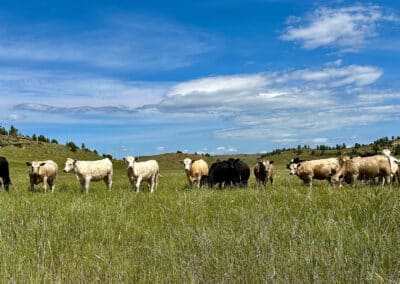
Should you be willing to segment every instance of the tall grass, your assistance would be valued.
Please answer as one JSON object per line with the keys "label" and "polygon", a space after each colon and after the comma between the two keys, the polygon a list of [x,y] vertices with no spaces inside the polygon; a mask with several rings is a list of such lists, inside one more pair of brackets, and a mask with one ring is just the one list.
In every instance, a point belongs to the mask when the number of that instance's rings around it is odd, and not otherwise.
{"label": "tall grass", "polygon": [[[278,165],[278,175],[275,186],[264,189],[256,186],[252,178],[248,189],[227,188],[223,190],[193,189],[186,190],[186,181],[183,171],[176,169],[161,168],[162,176],[158,189],[151,195],[144,184],[140,193],[131,192],[122,162],[116,164],[113,190],[107,191],[104,183],[91,183],[90,194],[83,194],[77,181],[72,175],[60,173],[54,193],[44,194],[40,185],[30,193],[24,153],[13,153],[9,150],[0,153],[11,160],[13,186],[8,194],[0,192],[0,278],[2,282],[98,281],[149,282],[357,282],[398,282],[400,278],[400,202],[399,186],[387,187],[362,186],[354,188],[333,189],[324,182],[315,182],[313,188],[304,187],[298,179],[287,174],[282,163]],[[62,160],[68,153],[61,153],[57,159]]]}

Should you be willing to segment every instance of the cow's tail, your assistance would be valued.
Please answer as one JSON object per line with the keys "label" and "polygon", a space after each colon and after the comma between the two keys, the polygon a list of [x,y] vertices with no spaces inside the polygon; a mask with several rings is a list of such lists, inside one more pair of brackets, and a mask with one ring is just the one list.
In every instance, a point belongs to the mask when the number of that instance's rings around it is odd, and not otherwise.
{"label": "cow's tail", "polygon": [[158,177],[164,177],[159,173],[158,173]]}

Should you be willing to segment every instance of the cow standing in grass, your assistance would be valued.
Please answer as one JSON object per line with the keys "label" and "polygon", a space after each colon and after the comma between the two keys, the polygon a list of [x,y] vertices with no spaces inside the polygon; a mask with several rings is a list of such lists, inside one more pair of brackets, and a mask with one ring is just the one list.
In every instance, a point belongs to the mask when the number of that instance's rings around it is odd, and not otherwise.
{"label": "cow standing in grass", "polygon": [[[9,175],[9,167],[7,159],[3,157],[0,157],[0,176],[4,185],[5,190],[8,191],[9,189],[9,185],[11,185],[11,181]],[[0,181],[0,188],[2,186]]]}
{"label": "cow standing in grass", "polygon": [[47,189],[47,185],[49,185],[52,193],[55,188],[55,183],[58,171],[58,166],[55,162],[51,160],[45,161],[38,161],[26,162],[26,165],[32,167],[29,173],[30,181],[30,188],[32,192],[34,190],[34,186],[42,182],[43,182],[44,190],[46,193]]}
{"label": "cow standing in grass", "polygon": [[[313,179],[322,180],[326,180],[331,181],[331,177],[339,170],[340,166],[339,159],[337,158],[331,158],[315,160],[305,161],[301,161],[297,158],[295,158],[286,166],[290,171],[290,175],[297,175],[304,183],[306,185],[312,186]],[[347,157],[343,157],[344,160],[349,159],[349,157],[345,156]]]}
{"label": "cow standing in grass", "polygon": [[65,164],[64,172],[74,172],[77,179],[80,183],[83,190],[88,194],[89,186],[91,181],[99,181],[103,180],[106,184],[108,189],[111,190],[112,185],[113,167],[111,160],[107,158],[101,160],[91,161],[79,161],[69,158],[68,158]]}
{"label": "cow standing in grass", "polygon": [[195,160],[191,160],[190,158],[186,158],[180,162],[184,165],[185,173],[186,171],[187,178],[191,186],[194,184],[199,188],[201,183],[201,180],[203,176],[207,176],[209,172],[208,164],[203,159]]}
{"label": "cow standing in grass", "polygon": [[274,168],[273,161],[265,160],[257,162],[257,163],[254,168],[254,174],[256,178],[256,182],[265,186],[269,180],[272,186],[273,185],[274,177]]}
{"label": "cow standing in grass", "polygon": [[354,186],[358,180],[363,181],[378,178],[382,181],[382,185],[391,183],[391,172],[390,161],[387,156],[383,155],[376,155],[369,157],[357,157],[350,159],[344,160],[340,158],[340,167],[336,174],[332,176],[332,180],[333,184],[341,186],[342,179],[348,183]]}
{"label": "cow standing in grass", "polygon": [[159,172],[159,165],[156,160],[152,160],[140,162],[132,156],[127,157],[123,158],[124,162],[128,165],[127,169],[127,173],[129,180],[131,184],[131,188],[134,189],[135,187],[135,180],[136,182],[136,192],[139,192],[141,182],[144,181],[148,182],[150,189],[151,194],[157,188]]}

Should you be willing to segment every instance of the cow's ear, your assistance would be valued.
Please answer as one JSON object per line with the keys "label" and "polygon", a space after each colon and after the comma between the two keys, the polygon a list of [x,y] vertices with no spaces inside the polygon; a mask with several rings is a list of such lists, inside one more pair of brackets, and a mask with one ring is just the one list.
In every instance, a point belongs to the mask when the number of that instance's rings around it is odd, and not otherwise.
{"label": "cow's ear", "polygon": [[268,162],[271,164],[273,164],[275,162],[271,160],[271,161]]}
{"label": "cow's ear", "polygon": [[300,163],[298,163],[297,166],[298,167],[302,164]]}
{"label": "cow's ear", "polygon": [[28,166],[31,166],[32,165],[31,162],[26,162],[27,167]]}
{"label": "cow's ear", "polygon": [[40,163],[40,166],[44,166],[46,163],[47,162],[44,162]]}
{"label": "cow's ear", "polygon": [[78,160],[73,160],[73,165],[75,165],[77,161]]}
{"label": "cow's ear", "polygon": [[137,162],[139,161],[139,157],[137,157],[134,159],[136,163]]}
{"label": "cow's ear", "polygon": [[125,163],[126,162],[126,158],[125,157],[122,159]]}

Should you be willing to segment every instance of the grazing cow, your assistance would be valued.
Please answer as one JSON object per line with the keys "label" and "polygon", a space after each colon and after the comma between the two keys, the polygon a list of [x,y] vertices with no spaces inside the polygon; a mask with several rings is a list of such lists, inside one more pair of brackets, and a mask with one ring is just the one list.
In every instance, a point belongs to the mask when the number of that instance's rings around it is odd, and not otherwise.
{"label": "grazing cow", "polygon": [[203,159],[195,160],[191,160],[190,158],[186,158],[181,162],[184,166],[184,168],[186,172],[187,178],[191,187],[195,182],[198,188],[199,188],[201,184],[201,180],[203,176],[207,176],[209,172],[208,165]]}
{"label": "grazing cow", "polygon": [[101,160],[91,161],[79,161],[69,158],[68,158],[65,164],[64,172],[74,172],[77,179],[81,185],[83,191],[83,188],[87,194],[89,190],[90,181],[99,181],[103,180],[106,184],[110,191],[112,186],[113,166],[111,160],[107,158]]}
{"label": "grazing cow", "polygon": [[[290,175],[296,175],[303,180],[304,184],[312,186],[313,179],[326,180],[330,181],[330,178],[336,173],[340,166],[338,158],[331,158],[315,160],[305,161],[301,161],[296,158],[291,161],[287,166],[290,171]],[[342,159],[349,159],[347,156]]]}
{"label": "grazing cow", "polygon": [[157,161],[153,160],[146,161],[142,162],[138,162],[135,157],[130,156],[123,158],[124,162],[128,165],[127,170],[127,174],[131,184],[131,188],[134,189],[135,185],[135,179],[136,181],[136,192],[139,192],[141,182],[145,180],[149,184],[151,194],[157,187],[157,182],[159,174],[159,165]]}
{"label": "grazing cow", "polygon": [[204,177],[201,182],[207,182],[208,186],[212,188],[215,184],[219,184],[219,188],[222,188],[222,185],[227,186],[233,185],[242,187],[247,185],[248,180],[250,175],[250,169],[247,164],[242,161],[238,159],[230,159],[223,161],[214,163],[210,168],[208,177]]}
{"label": "grazing cow", "polygon": [[348,183],[354,186],[357,180],[368,180],[378,178],[382,179],[382,184],[390,184],[391,178],[391,172],[390,161],[387,156],[383,155],[376,155],[369,157],[357,157],[350,159],[344,160],[340,159],[340,167],[336,173],[336,174],[332,176],[332,184],[340,186],[343,179]]}
{"label": "grazing cow", "polygon": [[267,184],[268,180],[272,183],[270,184],[273,185],[274,173],[274,168],[273,161],[265,160],[257,162],[257,163],[254,168],[254,174],[256,178],[257,183],[262,184],[265,186]]}
{"label": "grazing cow", "polygon": [[[11,181],[9,175],[9,167],[7,159],[3,157],[0,157],[0,178],[2,178],[5,190],[8,191],[11,184]],[[0,181],[0,189],[2,185]]]}
{"label": "grazing cow", "polygon": [[44,190],[46,193],[47,189],[47,185],[49,185],[52,193],[55,188],[55,183],[58,171],[58,166],[55,162],[51,160],[45,161],[38,161],[26,162],[26,165],[32,167],[29,173],[30,181],[30,187],[32,192],[34,190],[34,186],[42,182],[43,182]]}

